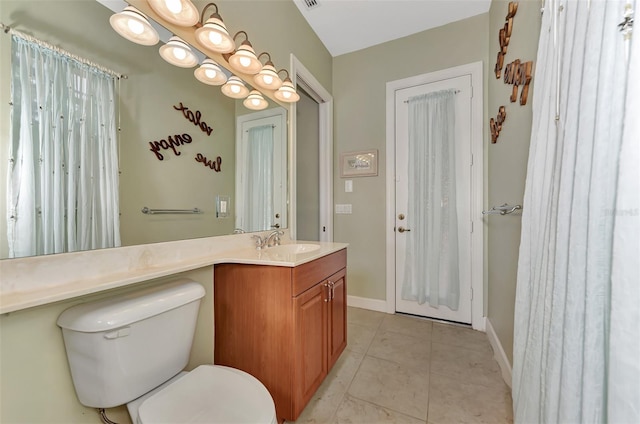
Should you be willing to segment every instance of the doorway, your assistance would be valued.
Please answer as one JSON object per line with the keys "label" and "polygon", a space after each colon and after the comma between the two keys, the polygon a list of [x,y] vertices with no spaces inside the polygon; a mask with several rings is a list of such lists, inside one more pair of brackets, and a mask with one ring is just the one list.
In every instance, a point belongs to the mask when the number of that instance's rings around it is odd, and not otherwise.
{"label": "doorway", "polygon": [[300,98],[296,105],[296,169],[304,171],[297,173],[296,183],[297,215],[296,235],[299,240],[319,241],[321,229],[320,210],[320,183],[319,166],[320,162],[319,129],[319,102],[306,91],[302,85],[298,84],[296,88]]}
{"label": "doorway", "polygon": [[[483,285],[483,248],[481,214],[483,204],[482,135],[482,66],[480,62],[387,83],[387,310],[470,324],[477,329],[484,330]],[[429,200],[425,198],[414,202],[417,191],[410,193],[410,186],[421,185],[417,190],[424,192],[425,186],[441,178],[442,160],[435,160],[431,169],[437,172],[418,184],[415,175],[409,176],[408,167],[425,167],[429,165],[409,161],[409,100],[437,97],[439,93],[449,93],[455,117],[455,135],[451,141],[453,161],[448,172],[455,183],[441,185],[450,186],[452,198],[437,197],[424,212],[418,213]],[[437,216],[444,210],[449,210],[449,221],[456,221],[450,232],[441,230],[441,221]],[[456,266],[440,267],[440,272],[428,277],[430,272],[446,261],[455,261]],[[450,246],[450,255],[444,255],[438,243]],[[415,285],[423,290],[418,297],[415,293]],[[440,145],[441,136],[430,143]],[[425,290],[422,286],[425,281],[431,281]],[[438,225],[428,230],[428,225]]]}
{"label": "doorway", "polygon": [[[290,172],[290,187],[292,201],[290,205],[290,230],[292,238],[299,240],[304,240],[298,234],[298,228],[303,225],[316,228],[318,236],[317,240],[327,242],[333,242],[333,98],[330,94],[306,67],[292,54],[291,59],[292,81],[301,95],[301,102],[307,101],[317,104],[317,109],[313,108],[317,114],[312,120],[317,127],[317,149],[312,142],[311,153],[300,153],[299,149],[304,148],[305,142],[298,139],[298,127],[308,127],[304,119],[310,114],[301,115],[299,122],[297,110],[299,105],[295,103],[291,105],[291,114],[293,121],[291,127],[291,151],[290,163],[295,163]],[[298,156],[307,156],[307,161],[312,160],[312,154],[317,154],[318,195],[317,212],[308,217],[304,212],[298,214],[298,209],[303,210],[302,201],[298,199],[298,183],[300,175],[307,170],[299,168]],[[315,237],[315,230],[311,236]],[[299,106],[304,107],[304,103]]]}
{"label": "doorway", "polygon": [[264,231],[284,227],[288,225],[287,208],[287,194],[286,127],[286,111],[279,107],[236,117],[236,197],[235,228],[239,231],[247,232]]}

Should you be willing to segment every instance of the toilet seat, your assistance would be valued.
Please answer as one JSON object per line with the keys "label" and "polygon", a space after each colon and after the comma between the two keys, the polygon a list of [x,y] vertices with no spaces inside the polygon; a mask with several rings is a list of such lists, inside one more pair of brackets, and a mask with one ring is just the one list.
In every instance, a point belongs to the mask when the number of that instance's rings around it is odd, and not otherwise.
{"label": "toilet seat", "polygon": [[207,365],[201,365],[148,398],[138,408],[138,419],[141,424],[162,423],[223,423],[227,424],[256,423],[273,424],[277,423],[273,399],[262,383],[248,373],[230,367]]}

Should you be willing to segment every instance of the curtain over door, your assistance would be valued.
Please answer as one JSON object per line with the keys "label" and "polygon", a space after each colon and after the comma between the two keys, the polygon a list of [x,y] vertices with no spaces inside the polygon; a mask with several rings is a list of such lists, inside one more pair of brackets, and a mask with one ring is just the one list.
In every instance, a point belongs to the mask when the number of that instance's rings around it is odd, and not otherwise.
{"label": "curtain over door", "polygon": [[466,323],[471,323],[471,130],[471,76],[465,75],[397,90],[395,94],[396,121],[395,170],[396,206],[395,256],[396,280],[396,311]]}

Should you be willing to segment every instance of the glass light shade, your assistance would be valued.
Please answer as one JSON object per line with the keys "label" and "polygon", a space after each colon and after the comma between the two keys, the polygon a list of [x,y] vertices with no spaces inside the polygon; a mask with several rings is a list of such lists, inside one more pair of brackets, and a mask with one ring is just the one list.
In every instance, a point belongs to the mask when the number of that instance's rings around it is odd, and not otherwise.
{"label": "glass light shade", "polygon": [[191,0],[147,0],[148,3],[154,11],[164,19],[169,22],[179,26],[188,27],[194,26],[199,20],[199,12]]}
{"label": "glass light shade", "polygon": [[268,106],[268,102],[265,100],[260,92],[256,90],[252,90],[248,96],[243,102],[244,106],[249,109],[256,110],[263,110]]}
{"label": "glass light shade", "polygon": [[236,76],[232,76],[228,79],[227,83],[222,86],[221,91],[227,96],[231,98],[240,99],[245,98],[249,94],[249,90],[244,84],[241,79]]}
{"label": "glass light shade", "polygon": [[195,77],[200,81],[206,84],[211,85],[220,85],[224,84],[227,80],[226,76],[221,69],[213,60],[209,59],[205,59],[201,65],[194,72]]}
{"label": "glass light shade", "polygon": [[147,46],[156,45],[159,40],[159,36],[157,32],[151,25],[145,15],[134,7],[126,6],[122,12],[111,15],[109,22],[114,30],[123,37],[135,43]]}
{"label": "glass light shade", "polygon": [[163,59],[172,64],[179,67],[188,68],[195,66],[198,62],[196,55],[192,51],[189,45],[177,36],[172,36],[166,44],[160,47],[160,54]]}
{"label": "glass light shade", "polygon": [[195,32],[196,38],[201,45],[212,51],[220,53],[232,53],[235,49],[235,43],[227,30],[219,15],[213,14],[205,23],[202,27],[198,28]]}
{"label": "glass light shade", "polygon": [[272,90],[276,90],[282,86],[282,81],[277,74],[276,69],[270,61],[264,65],[262,69],[258,74],[254,76],[254,81],[257,86],[263,89]]}
{"label": "glass light shade", "polygon": [[244,41],[233,55],[229,59],[230,66],[237,71],[252,75],[257,74],[262,68],[262,63],[257,58],[254,50],[249,41]]}
{"label": "glass light shade", "polygon": [[278,100],[289,103],[296,102],[301,98],[297,93],[290,79],[286,78],[282,85],[274,94],[274,95]]}

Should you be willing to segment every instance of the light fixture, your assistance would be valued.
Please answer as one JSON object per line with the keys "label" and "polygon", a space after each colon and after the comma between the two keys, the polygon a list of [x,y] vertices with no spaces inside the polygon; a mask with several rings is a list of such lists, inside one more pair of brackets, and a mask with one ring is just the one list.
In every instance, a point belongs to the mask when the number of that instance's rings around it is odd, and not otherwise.
{"label": "light fixture", "polygon": [[249,91],[241,79],[234,75],[229,77],[228,81],[222,86],[221,90],[226,96],[237,99],[241,99],[247,97]]}
{"label": "light fixture", "polygon": [[265,100],[260,92],[256,90],[252,90],[248,96],[243,102],[244,106],[249,109],[256,110],[263,110],[268,106],[268,102]]}
{"label": "light fixture", "polygon": [[[205,6],[202,12],[200,22],[204,24],[195,31],[196,38],[201,45],[212,51],[220,53],[232,53],[235,49],[235,43],[229,34],[218,12],[217,4],[210,3]],[[211,14],[208,20],[203,23],[206,10],[211,6],[215,6],[215,12]]]}
{"label": "light fixture", "polygon": [[186,27],[194,26],[198,21],[199,16],[198,11],[194,4],[189,0],[147,0],[152,9],[165,20],[176,25]]}
{"label": "light fixture", "polygon": [[257,86],[263,89],[270,90],[277,90],[282,84],[282,80],[280,79],[272,62],[269,53],[263,51],[258,57],[259,60],[261,56],[266,55],[268,56],[268,60],[261,70],[258,74],[254,76],[254,81]]}
{"label": "light fixture", "polygon": [[248,34],[244,31],[240,31],[233,36],[234,41],[239,34],[244,34],[246,38],[238,48],[234,54],[228,58],[230,66],[235,70],[247,74],[253,75],[258,73],[262,68],[262,63],[257,58],[254,50],[248,39]]}
{"label": "light fixture", "polygon": [[160,54],[164,60],[178,67],[190,68],[194,66],[199,62],[196,56],[192,51],[189,45],[177,36],[172,36],[166,44],[160,47]]}
{"label": "light fixture", "polygon": [[203,62],[194,72],[195,77],[200,81],[206,84],[211,85],[220,85],[224,84],[227,80],[226,76],[219,66],[213,60],[209,59],[205,59]]}
{"label": "light fixture", "polygon": [[296,91],[290,78],[288,72],[284,68],[277,72],[285,71],[287,75],[284,80],[282,86],[273,94],[278,100],[289,103],[296,102],[301,98]]}
{"label": "light fixture", "polygon": [[122,11],[111,16],[109,21],[114,30],[123,37],[135,43],[147,46],[156,45],[159,40],[159,36],[156,30],[152,27],[147,18],[142,12],[131,6],[127,6]]}

